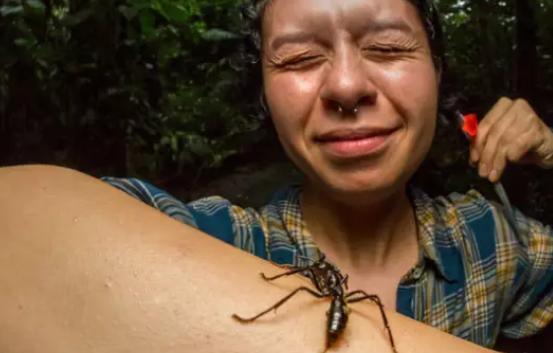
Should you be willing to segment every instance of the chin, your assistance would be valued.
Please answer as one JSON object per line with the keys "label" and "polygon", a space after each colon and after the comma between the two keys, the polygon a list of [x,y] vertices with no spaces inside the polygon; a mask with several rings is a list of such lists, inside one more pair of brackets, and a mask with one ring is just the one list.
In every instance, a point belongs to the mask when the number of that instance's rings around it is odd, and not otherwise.
{"label": "chin", "polygon": [[345,173],[333,173],[327,176],[323,179],[319,179],[317,183],[319,190],[327,190],[328,196],[340,202],[352,205],[365,205],[377,203],[394,196],[405,191],[406,184],[409,178],[401,178],[400,176],[382,172],[369,172],[362,173],[358,172],[353,174]]}

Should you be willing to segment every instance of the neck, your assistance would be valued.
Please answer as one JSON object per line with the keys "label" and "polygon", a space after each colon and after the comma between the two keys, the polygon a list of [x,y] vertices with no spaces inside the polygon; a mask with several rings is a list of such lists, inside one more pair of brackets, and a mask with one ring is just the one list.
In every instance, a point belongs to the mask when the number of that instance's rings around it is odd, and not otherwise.
{"label": "neck", "polygon": [[356,272],[367,272],[378,271],[404,265],[403,261],[411,262],[418,257],[418,245],[416,233],[416,223],[413,208],[404,187],[400,192],[380,199],[376,201],[352,205],[332,198],[312,185],[307,185],[302,195],[302,208],[306,224],[317,245],[330,260],[344,269]]}

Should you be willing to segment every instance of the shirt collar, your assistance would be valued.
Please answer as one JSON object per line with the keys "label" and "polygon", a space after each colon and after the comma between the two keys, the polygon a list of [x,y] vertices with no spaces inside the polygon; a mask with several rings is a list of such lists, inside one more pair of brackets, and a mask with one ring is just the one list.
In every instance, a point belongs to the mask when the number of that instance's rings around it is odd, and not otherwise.
{"label": "shirt collar", "polygon": [[410,187],[409,192],[415,211],[418,227],[419,242],[423,257],[433,265],[440,275],[450,282],[458,282],[463,276],[463,267],[458,248],[455,235],[462,234],[461,223],[459,216],[454,207],[443,198],[432,199],[420,189],[414,187]]}
{"label": "shirt collar", "polygon": [[[414,207],[418,228],[418,234],[422,257],[426,260],[437,270],[438,274],[450,282],[458,282],[463,276],[463,268],[457,244],[454,240],[457,233],[461,232],[459,216],[451,204],[442,198],[433,199],[421,190],[415,187],[409,187],[409,195]],[[300,203],[301,185],[292,185],[278,192],[273,199],[272,204],[276,203],[288,237],[289,244],[295,248],[296,256],[289,260],[295,265],[304,264],[308,259],[315,260],[319,258],[321,254],[307,228],[304,221]]]}

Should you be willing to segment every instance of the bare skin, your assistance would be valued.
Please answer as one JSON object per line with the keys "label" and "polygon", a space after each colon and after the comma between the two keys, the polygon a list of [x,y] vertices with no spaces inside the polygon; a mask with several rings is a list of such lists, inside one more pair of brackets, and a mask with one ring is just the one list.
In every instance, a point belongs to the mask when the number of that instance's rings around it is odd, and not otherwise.
{"label": "bare skin", "polygon": [[[379,295],[385,307],[391,310],[396,310],[397,292],[398,285],[405,274],[416,265],[419,251],[417,237],[416,222],[409,201],[388,203],[392,208],[378,213],[375,222],[378,218],[382,230],[385,226],[386,236],[376,238],[371,227],[361,225],[365,221],[370,224],[374,223],[368,222],[367,217],[357,218],[355,212],[342,209],[330,200],[324,198],[324,194],[312,193],[314,197],[302,199],[302,207],[308,230],[318,246],[333,263],[337,264],[342,271],[349,274],[350,288],[363,290],[367,292]],[[349,225],[356,225],[358,230],[364,228],[364,236],[358,235],[363,233],[344,233],[340,227],[343,223],[334,224],[335,214],[340,214],[343,219],[347,219]]]}
{"label": "bare skin", "polygon": [[[117,352],[323,352],[327,302],[301,293],[273,314],[253,324],[243,325],[231,319],[232,314],[252,315],[269,306],[292,290],[309,282],[299,277],[284,278],[273,285],[261,280],[259,272],[270,274],[282,272],[280,268],[233,248],[169,218],[95,179],[67,169],[33,166],[0,169],[0,222],[2,226],[0,256],[0,351],[4,353]],[[480,353],[491,352],[395,313],[388,313],[399,352]],[[376,306],[368,303],[355,303],[346,332],[333,351],[338,352],[389,352],[390,348]]]}
{"label": "bare skin", "polygon": [[265,91],[272,118],[282,144],[290,157],[306,176],[302,205],[306,225],[317,245],[340,269],[350,274],[351,287],[379,295],[387,308],[395,309],[397,289],[401,279],[416,263],[419,257],[416,223],[413,210],[406,193],[406,184],[428,151],[435,129],[439,75],[434,65],[425,31],[414,6],[406,0],[300,0],[273,0],[264,14],[263,31],[263,62]]}
{"label": "bare skin", "polygon": [[[302,205],[306,225],[317,245],[333,263],[349,274],[352,288],[378,294],[388,308],[395,308],[397,288],[401,279],[418,261],[419,253],[414,212],[406,193],[406,185],[428,152],[435,130],[441,73],[434,63],[427,35],[415,6],[406,0],[271,0],[263,16],[263,50],[262,54],[264,91],[274,124],[285,151],[306,177]],[[497,183],[508,163],[532,163],[545,168],[553,168],[553,134],[526,101],[502,98],[481,121],[477,138],[471,144],[471,159],[482,177]]]}

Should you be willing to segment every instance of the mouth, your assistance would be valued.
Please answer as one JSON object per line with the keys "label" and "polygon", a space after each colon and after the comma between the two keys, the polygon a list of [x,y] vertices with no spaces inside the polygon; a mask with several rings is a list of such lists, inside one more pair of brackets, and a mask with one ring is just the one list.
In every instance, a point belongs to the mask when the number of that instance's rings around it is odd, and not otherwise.
{"label": "mouth", "polygon": [[372,128],[368,129],[351,129],[337,130],[322,134],[315,138],[315,142],[321,146],[324,152],[334,158],[344,159],[374,156],[382,153],[385,149],[392,136],[398,129],[396,128]]}

